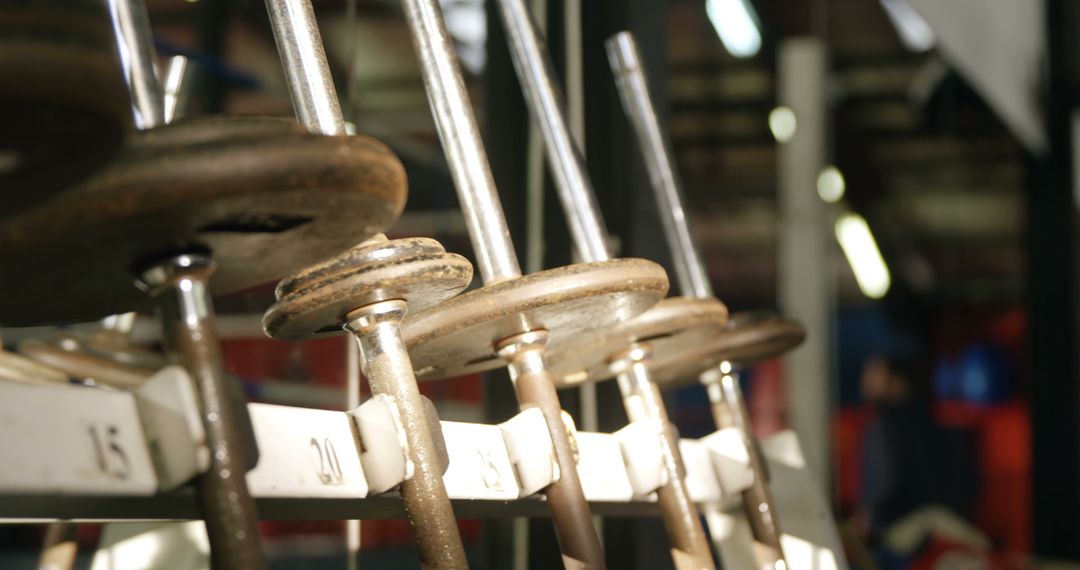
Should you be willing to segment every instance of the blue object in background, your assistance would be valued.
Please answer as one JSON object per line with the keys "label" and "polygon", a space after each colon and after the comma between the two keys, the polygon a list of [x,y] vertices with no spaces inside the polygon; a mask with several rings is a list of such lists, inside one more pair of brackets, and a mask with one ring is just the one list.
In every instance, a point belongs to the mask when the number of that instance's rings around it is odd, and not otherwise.
{"label": "blue object in background", "polygon": [[1011,390],[1011,376],[1008,361],[1003,352],[990,344],[978,343],[964,351],[958,361],[960,392],[960,399],[969,403],[980,405],[988,405],[1003,402],[1009,397]]}
{"label": "blue object in background", "polygon": [[934,370],[934,387],[935,397],[940,401],[960,402],[977,405],[990,405],[1000,403],[1008,399],[1012,391],[1012,371],[1007,357],[999,348],[987,343],[976,343],[964,350],[958,357],[951,359],[946,358],[939,361]]}

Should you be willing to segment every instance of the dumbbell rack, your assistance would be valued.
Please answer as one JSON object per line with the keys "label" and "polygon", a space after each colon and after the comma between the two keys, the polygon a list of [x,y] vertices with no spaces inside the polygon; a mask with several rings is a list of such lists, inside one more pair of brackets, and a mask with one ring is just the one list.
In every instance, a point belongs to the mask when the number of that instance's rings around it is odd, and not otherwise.
{"label": "dumbbell rack", "polygon": [[[6,465],[0,471],[0,519],[19,521],[189,520],[198,518],[194,493],[188,483],[208,462],[190,378],[180,367],[171,366],[160,371],[135,392],[91,389],[75,385],[34,385],[0,382],[0,423],[6,431],[0,449]],[[378,396],[349,412],[249,403],[261,454],[257,467],[246,475],[261,518],[269,520],[390,519],[406,516],[394,489],[411,471],[392,406]],[[458,518],[544,517],[550,513],[537,492],[558,477],[546,426],[538,410],[527,410],[499,425],[441,421],[448,466],[443,478]],[[593,512],[600,516],[653,517],[660,515],[652,491],[664,482],[653,427],[636,421],[614,434],[575,432],[580,476]],[[695,502],[734,508],[739,493],[753,482],[742,435],[728,428],[701,439],[681,439],[690,493]],[[838,541],[818,523],[829,518],[828,506],[802,493],[778,504],[784,515],[786,536],[815,559],[836,551]],[[785,489],[805,489],[812,485],[793,434],[782,433],[763,444],[773,472],[772,486],[781,497]]]}

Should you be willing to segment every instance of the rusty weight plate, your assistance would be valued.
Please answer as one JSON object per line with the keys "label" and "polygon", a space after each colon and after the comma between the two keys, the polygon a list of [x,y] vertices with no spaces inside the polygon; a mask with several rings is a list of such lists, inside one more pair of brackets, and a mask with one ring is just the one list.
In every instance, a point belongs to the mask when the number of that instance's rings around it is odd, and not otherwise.
{"label": "rusty weight plate", "polygon": [[168,361],[164,354],[135,343],[130,334],[110,329],[103,328],[87,333],[78,334],[68,331],[56,339],[57,343],[71,350],[78,350],[107,358],[113,361],[131,365],[145,369],[158,370],[168,365]]}
{"label": "rusty weight plate", "polygon": [[131,125],[131,104],[121,69],[106,3],[98,0],[0,0],[0,170],[0,217],[6,217],[78,182],[97,170],[117,151]]}
{"label": "rusty weight plate", "polygon": [[685,353],[696,352],[700,345],[722,333],[728,319],[727,307],[717,300],[686,297],[666,298],[644,313],[631,320],[619,323],[604,331],[590,343],[564,338],[564,342],[550,344],[548,351],[548,365],[557,386],[561,388],[613,378],[614,374],[610,370],[609,363],[611,356],[625,351],[633,342],[644,342],[651,345],[653,354],[662,354],[669,359]]}
{"label": "rusty weight plate", "polygon": [[419,380],[429,380],[485,371],[504,366],[504,362],[495,354],[494,343],[518,333],[545,328],[552,344],[589,339],[589,334],[637,316],[655,305],[666,293],[668,285],[667,275],[659,265],[642,259],[619,259],[604,262],[577,264],[539,272],[466,292],[408,318],[403,324],[403,333]]}
{"label": "rusty weight plate", "polygon": [[18,351],[35,361],[61,371],[72,378],[81,379],[92,379],[98,384],[124,390],[134,390],[140,386],[157,371],[157,368],[148,368],[120,361],[103,354],[80,350],[81,346],[70,339],[56,339],[52,342],[34,339],[22,340],[18,345]]}
{"label": "rusty weight plate", "polygon": [[29,384],[65,384],[70,380],[65,373],[15,353],[0,350],[0,381],[11,381]]}
{"label": "rusty weight plate", "polygon": [[0,224],[0,265],[10,277],[0,284],[0,323],[13,326],[87,320],[147,307],[151,301],[132,284],[136,268],[166,254],[184,251],[209,251],[219,267],[210,284],[212,293],[221,295],[263,283],[347,249],[390,226],[402,210],[406,194],[405,172],[397,158],[382,144],[369,138],[309,134],[291,120],[262,118],[220,118],[179,122],[134,135],[116,161],[84,183]]}
{"label": "rusty weight plate", "polygon": [[699,374],[726,361],[741,365],[751,365],[763,360],[782,355],[796,347],[805,339],[805,330],[798,322],[765,312],[745,312],[732,315],[725,330],[709,342],[703,343],[694,351],[671,355],[655,352],[651,368],[655,382],[669,386],[688,384],[696,381]]}
{"label": "rusty weight plate", "polygon": [[277,301],[264,315],[263,326],[267,336],[285,340],[299,340],[344,332],[345,315],[353,310],[378,301],[395,299],[406,300],[409,313],[415,313],[452,297],[468,286],[472,277],[472,266],[464,257],[446,252],[438,241],[426,238],[388,239],[380,235],[340,255],[305,269],[282,280],[274,291]]}

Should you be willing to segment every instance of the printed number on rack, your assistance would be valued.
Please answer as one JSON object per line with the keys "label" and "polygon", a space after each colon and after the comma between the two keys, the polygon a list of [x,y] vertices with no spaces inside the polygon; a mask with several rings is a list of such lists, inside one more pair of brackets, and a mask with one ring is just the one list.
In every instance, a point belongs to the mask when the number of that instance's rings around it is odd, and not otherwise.
{"label": "printed number on rack", "polygon": [[501,492],[506,490],[502,477],[496,464],[491,450],[484,448],[478,448],[477,453],[481,461],[480,470],[485,487],[490,490],[497,492]]}
{"label": "printed number on rack", "polygon": [[126,480],[130,473],[130,462],[127,455],[122,446],[120,438],[120,428],[114,424],[92,424],[87,425],[87,432],[92,443],[97,466],[100,473],[117,480]]}
{"label": "printed number on rack", "polygon": [[517,499],[519,490],[516,477],[507,452],[501,429],[497,426],[452,422],[441,422],[449,460],[449,466],[443,478],[449,497],[456,499],[478,499],[501,500]]}
{"label": "printed number on rack", "polygon": [[361,464],[349,416],[341,412],[250,403],[249,408],[260,452],[260,459],[255,469],[248,473],[248,484],[255,497],[325,498],[362,498],[367,496],[369,488]]}
{"label": "printed number on rack", "polygon": [[310,442],[312,452],[316,459],[317,470],[318,476],[323,485],[341,485],[345,482],[340,463],[335,449],[332,442],[329,438],[323,438],[321,442],[315,437],[311,437]]}
{"label": "printed number on rack", "polygon": [[129,392],[88,389],[83,387],[61,385],[41,386],[0,382],[0,425],[4,425],[4,434],[0,441],[0,457],[17,459],[0,467],[0,493],[44,493],[146,496],[157,490],[157,481],[133,395]]}

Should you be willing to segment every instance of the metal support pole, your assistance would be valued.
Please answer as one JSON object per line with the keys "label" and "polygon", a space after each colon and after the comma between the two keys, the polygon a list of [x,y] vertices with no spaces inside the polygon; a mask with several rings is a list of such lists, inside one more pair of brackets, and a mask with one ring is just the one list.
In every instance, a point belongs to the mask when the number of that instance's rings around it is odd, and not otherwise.
{"label": "metal support pole", "polygon": [[213,568],[264,568],[255,508],[244,475],[256,461],[245,447],[244,425],[250,425],[250,418],[245,417],[235,404],[242,401],[239,386],[225,378],[207,283],[215,266],[209,256],[184,254],[163,260],[143,271],[137,283],[157,302],[166,352],[191,374],[197,393],[210,456],[210,469],[196,479],[197,496],[211,542],[211,559]]}
{"label": "metal support pole", "polygon": [[[353,338],[346,337],[346,405],[348,410],[356,409],[361,404],[361,370],[359,348]],[[346,545],[346,570],[359,570],[359,557],[362,541],[362,534],[361,521],[357,519],[348,519],[346,523],[345,535]]]}
{"label": "metal support pole", "polygon": [[[659,212],[682,290],[698,298],[713,298],[713,290],[685,214],[680,180],[674,166],[673,153],[662,130],[649,94],[647,80],[633,36],[627,32],[620,32],[606,42],[609,59],[624,109],[634,128],[650,177]],[[766,547],[755,550],[761,567],[779,568],[784,559],[772,501],[767,485],[767,476],[757,443],[749,428],[749,421],[740,384],[726,371],[712,370],[703,374],[700,379],[707,388],[717,428],[735,427],[742,432],[750,452],[754,486],[743,493],[744,508],[756,543]]]}
{"label": "metal support pole", "polygon": [[778,252],[778,289],[780,309],[786,316],[800,320],[806,330],[806,341],[784,359],[784,368],[789,375],[798,374],[798,382],[787,382],[789,401],[799,403],[790,409],[791,426],[798,433],[809,467],[819,482],[830,482],[829,422],[831,386],[829,372],[830,357],[827,343],[829,338],[832,306],[831,272],[824,269],[831,266],[832,230],[824,203],[818,197],[815,186],[818,174],[824,166],[826,142],[826,57],[824,45],[817,38],[788,39],[780,45],[778,56],[778,102],[794,111],[798,127],[791,141],[778,144],[780,217]]}
{"label": "metal support pole", "polygon": [[1076,107],[1076,51],[1078,46],[1074,26],[1078,15],[1075,3],[1064,0],[1045,0],[1045,20],[1046,48],[1044,116],[1049,145],[1046,155],[1031,158],[1031,187],[1026,189],[1026,236],[1028,331],[1032,465],[1031,483],[1034,552],[1041,557],[1080,561],[1080,451],[1080,427],[1077,420],[1076,403],[1080,397],[1075,356],[1077,339],[1076,248],[1075,233],[1074,171],[1078,166],[1073,148],[1078,144],[1069,126]]}
{"label": "metal support pole", "polygon": [[[415,48],[418,52],[429,101],[453,177],[483,281],[487,285],[520,277],[521,273],[467,92],[464,87],[461,71],[436,0],[402,0]],[[560,468],[560,479],[544,491],[549,506],[565,564],[569,567],[605,568],[603,551],[591,520],[591,513],[578,477],[573,449],[562,418],[562,410],[554,385],[545,368],[543,358],[546,331],[534,330],[500,341],[496,348],[510,368],[520,408],[537,407],[544,413]]]}

